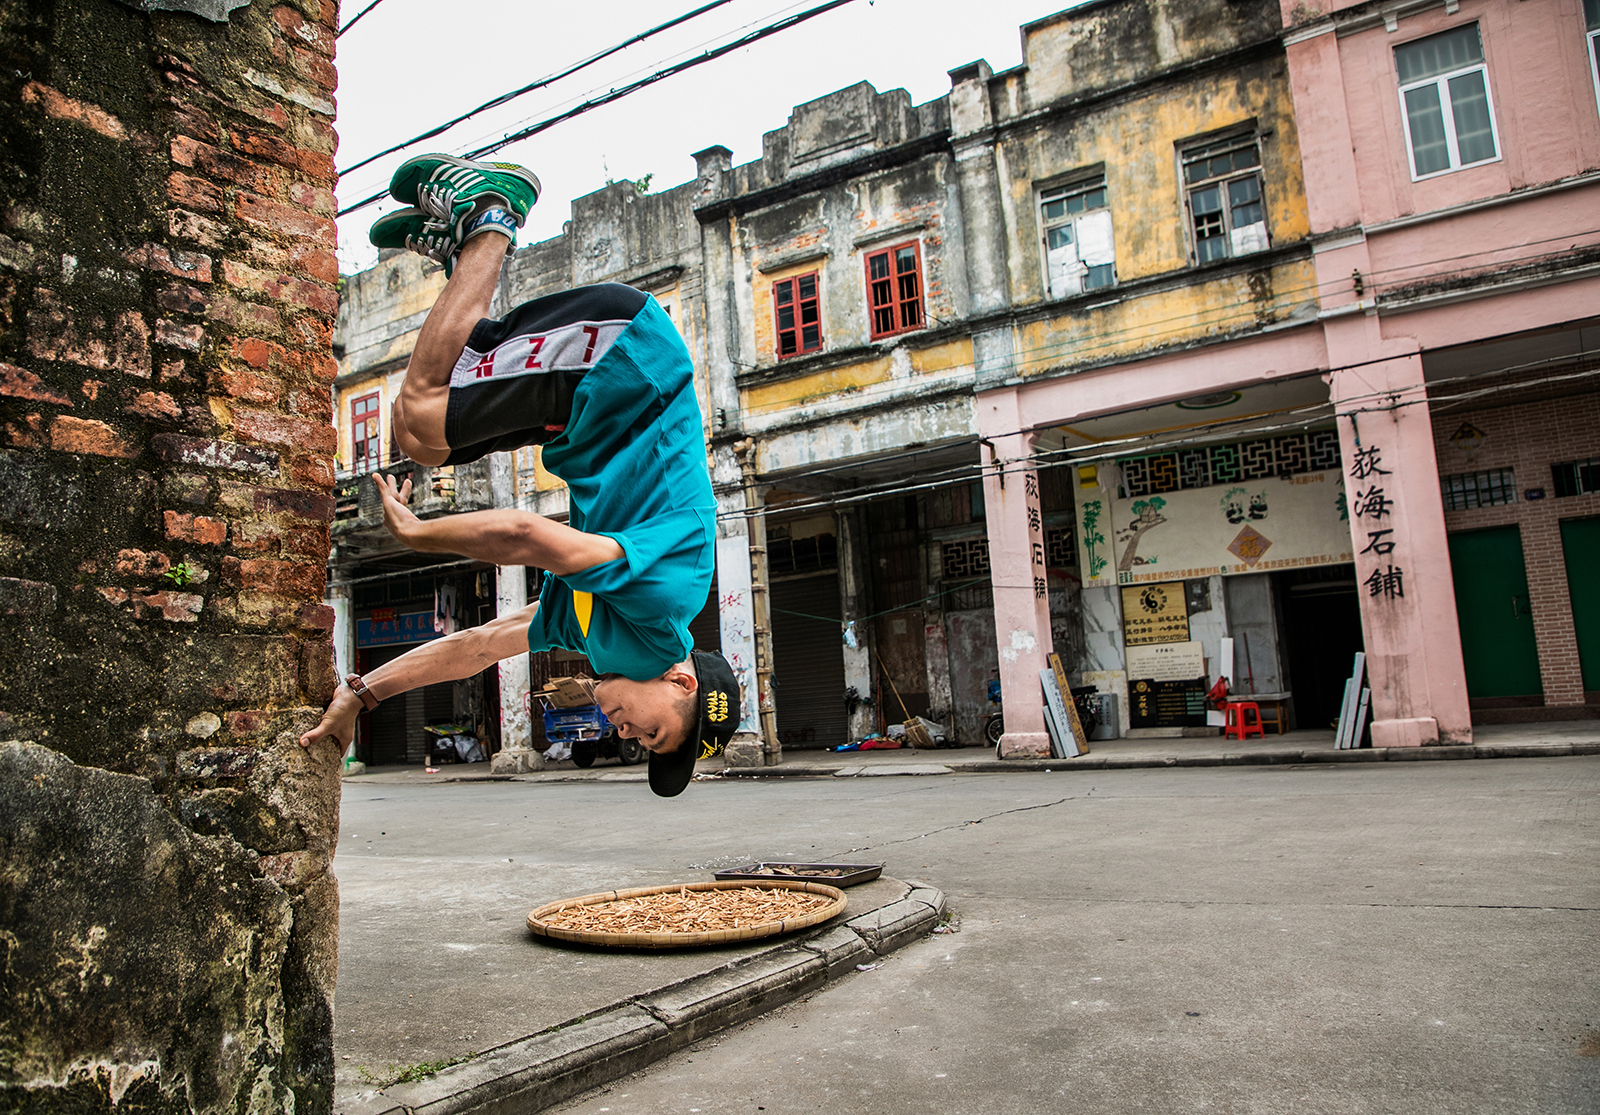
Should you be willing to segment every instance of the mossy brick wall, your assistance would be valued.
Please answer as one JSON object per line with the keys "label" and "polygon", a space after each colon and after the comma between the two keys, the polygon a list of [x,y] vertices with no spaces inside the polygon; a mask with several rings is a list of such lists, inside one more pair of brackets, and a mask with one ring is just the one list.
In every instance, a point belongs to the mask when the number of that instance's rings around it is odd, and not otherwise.
{"label": "mossy brick wall", "polygon": [[337,889],[328,868],[337,827],[338,755],[296,744],[332,691],[331,612],[322,602],[332,504],[331,331],[337,300],[333,182],[336,5],[330,0],[253,0],[221,21],[105,0],[0,0],[0,742],[0,1110],[32,1112],[320,1112],[331,1108],[331,1008],[336,957]]}

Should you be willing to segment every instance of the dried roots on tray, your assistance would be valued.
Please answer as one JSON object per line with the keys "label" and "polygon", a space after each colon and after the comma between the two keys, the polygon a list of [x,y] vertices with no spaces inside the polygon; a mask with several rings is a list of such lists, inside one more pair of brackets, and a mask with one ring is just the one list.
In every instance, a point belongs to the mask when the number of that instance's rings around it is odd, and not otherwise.
{"label": "dried roots on tray", "polygon": [[568,904],[540,918],[550,928],[595,933],[639,934],[656,933],[697,933],[744,928],[799,917],[820,910],[835,901],[831,896],[800,891],[749,887],[736,889],[671,891],[587,905]]}

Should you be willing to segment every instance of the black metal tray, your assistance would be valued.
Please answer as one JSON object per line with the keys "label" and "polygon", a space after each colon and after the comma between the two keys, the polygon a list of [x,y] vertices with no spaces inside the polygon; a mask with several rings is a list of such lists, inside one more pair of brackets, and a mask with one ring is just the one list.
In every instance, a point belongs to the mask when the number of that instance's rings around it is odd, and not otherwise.
{"label": "black metal tray", "polygon": [[821,883],[842,888],[877,879],[883,870],[883,864],[822,864],[781,861],[766,861],[714,872],[716,880],[744,880],[799,879]]}

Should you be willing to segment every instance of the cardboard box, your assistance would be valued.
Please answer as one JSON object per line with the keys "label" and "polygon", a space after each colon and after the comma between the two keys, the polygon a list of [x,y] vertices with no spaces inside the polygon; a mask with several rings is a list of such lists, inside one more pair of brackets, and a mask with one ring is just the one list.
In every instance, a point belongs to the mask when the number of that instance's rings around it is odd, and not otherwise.
{"label": "cardboard box", "polygon": [[543,695],[548,698],[553,706],[560,708],[578,707],[595,704],[594,689],[595,679],[575,677],[560,677],[549,679],[543,688]]}

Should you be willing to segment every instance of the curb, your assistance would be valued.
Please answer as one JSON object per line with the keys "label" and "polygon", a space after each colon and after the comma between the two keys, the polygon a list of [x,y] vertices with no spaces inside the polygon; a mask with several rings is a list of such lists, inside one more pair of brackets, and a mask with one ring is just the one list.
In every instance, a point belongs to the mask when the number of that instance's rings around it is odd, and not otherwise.
{"label": "curb", "polygon": [[363,1095],[336,1108],[340,1115],[526,1115],[644,1067],[712,1033],[761,1014],[853,972],[858,965],[894,951],[931,930],[946,910],[946,898],[939,889],[906,880],[907,893],[900,899],[802,939],[781,944],[698,976],[616,1003],[601,1010],[483,1052],[471,1061],[446,1069],[428,1079]]}
{"label": "curb", "polygon": [[863,777],[881,774],[925,774],[998,773],[1022,771],[1054,771],[1329,763],[1356,763],[1559,757],[1600,754],[1600,741],[1552,744],[1439,745],[1422,747],[1264,751],[1234,754],[1179,756],[1105,756],[1091,753],[1071,759],[958,760],[941,765],[881,767],[800,765],[782,764],[772,767],[729,767],[716,773],[721,777],[733,778]]}

